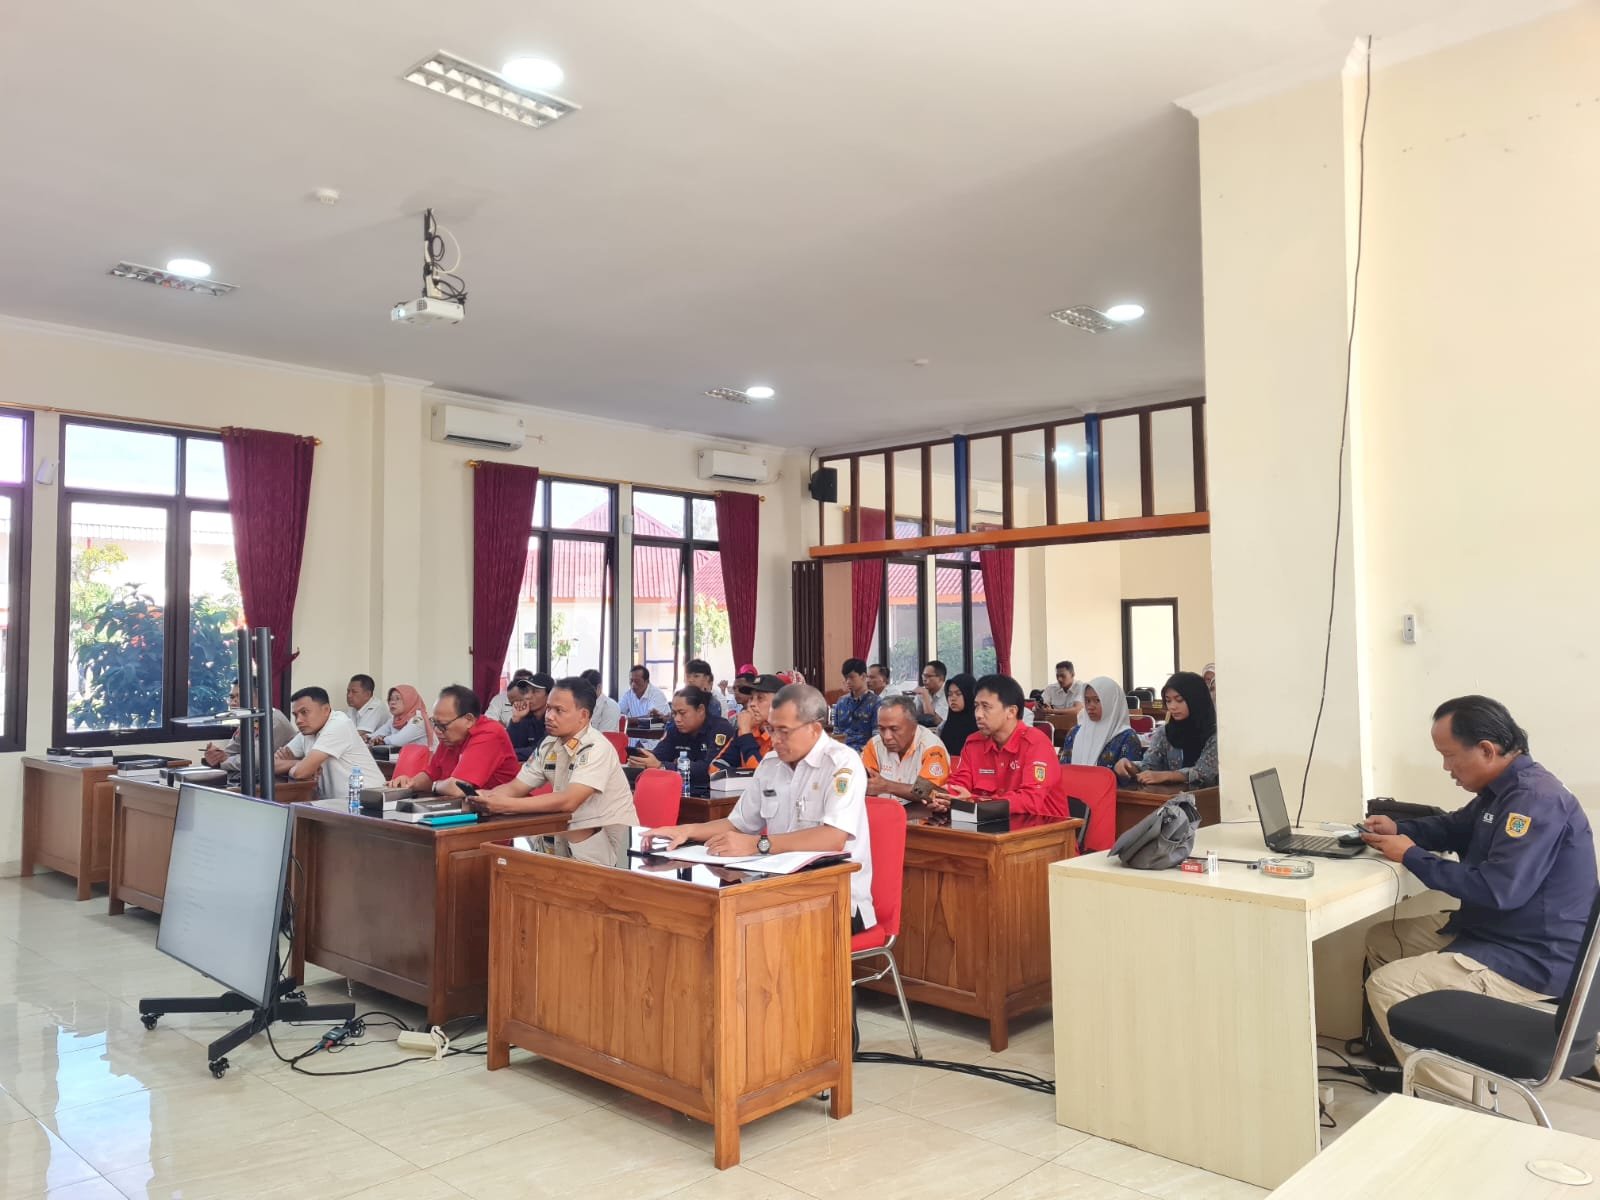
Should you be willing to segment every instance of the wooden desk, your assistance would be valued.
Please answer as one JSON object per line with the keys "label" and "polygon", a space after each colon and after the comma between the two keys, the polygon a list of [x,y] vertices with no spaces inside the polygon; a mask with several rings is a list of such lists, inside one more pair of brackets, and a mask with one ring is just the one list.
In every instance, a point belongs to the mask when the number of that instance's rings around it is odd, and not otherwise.
{"label": "wooden desk", "polygon": [[[923,805],[909,806],[901,928],[894,952],[907,998],[988,1020],[990,1049],[999,1052],[1009,1045],[1009,1019],[1051,1003],[1051,973],[1047,870],[1051,863],[1076,855],[1079,820],[1021,816],[996,827],[951,826],[947,818],[932,817]],[[864,986],[893,995],[893,983],[886,979]]]}
{"label": "wooden desk", "polygon": [[[109,882],[112,840],[113,766],[80,768],[51,763],[40,757],[23,757],[23,833],[20,874],[30,877],[39,865],[73,877],[77,883],[77,900],[90,899],[92,884]],[[188,766],[188,760],[172,759],[169,766]]]}
{"label": "wooden desk", "polygon": [[[158,914],[163,910],[164,894],[176,817],[178,790],[152,781],[113,779],[112,836],[108,893],[108,914],[122,915],[128,903]],[[286,804],[315,799],[313,781],[278,781],[274,799]]]}
{"label": "wooden desk", "polygon": [[426,1007],[430,1024],[486,1011],[488,971],[488,913],[490,841],[560,832],[568,827],[566,814],[487,818],[473,824],[437,828],[349,812],[344,799],[295,804],[294,852],[301,868],[293,873],[297,931],[290,970],[302,980],[306,961]]}
{"label": "wooden desk", "polygon": [[691,796],[682,798],[680,802],[679,823],[705,823],[726,818],[738,802],[738,796],[716,796],[705,798]]}
{"label": "wooden desk", "polygon": [[1173,797],[1189,790],[1194,795],[1199,812],[1202,828],[1220,823],[1220,789],[1216,787],[1192,789],[1176,784],[1139,784],[1119,778],[1119,787],[1117,793],[1116,832],[1118,836],[1139,823],[1153,810],[1160,807]]}
{"label": "wooden desk", "polygon": [[[1125,868],[1101,852],[1050,866],[1050,927],[1054,967],[1057,1120],[1066,1126],[1264,1187],[1275,1187],[1316,1156],[1319,1146],[1315,1017],[1322,988],[1342,987],[1353,999],[1360,994],[1359,960],[1338,957],[1365,920],[1386,918],[1401,895],[1422,890],[1411,874],[1371,854],[1348,860],[1318,859],[1313,879],[1275,880],[1245,866],[1223,861],[1216,876]],[[1253,859],[1265,854],[1258,826],[1217,825],[1198,831],[1196,853],[1214,848],[1223,859]],[[1331,951],[1344,970],[1335,978],[1313,961]],[[1176,1026],[1188,1031],[1177,1052],[1159,1032]],[[1363,1195],[1342,1187],[1326,1195]]]}
{"label": "wooden desk", "polygon": [[501,849],[493,855],[488,1061],[491,1071],[508,1065],[510,1046],[520,1047],[714,1125],[714,1163],[720,1170],[739,1163],[739,1126],[828,1089],[832,1117],[848,1117],[852,1106],[850,967],[851,863],[719,886],[738,873],[662,868],[611,869],[544,855]]}
{"label": "wooden desk", "polygon": [[[1413,1098],[1391,1095],[1271,1194],[1274,1200],[1323,1200],[1338,1196],[1361,1197],[1365,1200],[1407,1200],[1427,1196],[1448,1196],[1455,1200],[1563,1200],[1600,1195],[1600,1142],[1581,1136]],[[1541,1180],[1527,1169],[1528,1162],[1552,1159],[1584,1169],[1598,1182],[1578,1187]]]}

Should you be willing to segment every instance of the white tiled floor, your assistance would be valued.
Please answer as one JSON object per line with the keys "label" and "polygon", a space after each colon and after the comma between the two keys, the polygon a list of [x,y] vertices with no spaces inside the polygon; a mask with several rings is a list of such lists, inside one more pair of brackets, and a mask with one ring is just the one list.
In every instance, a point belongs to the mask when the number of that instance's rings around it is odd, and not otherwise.
{"label": "white tiled floor", "polygon": [[[215,995],[216,987],[155,950],[156,919],[136,910],[110,918],[102,895],[80,905],[63,877],[43,874],[31,880],[0,879],[0,1199],[115,1200],[119,1197],[251,1197],[386,1200],[603,1196],[754,1200],[814,1197],[1126,1200],[1223,1200],[1264,1195],[1261,1190],[1057,1126],[1051,1097],[994,1082],[925,1069],[858,1064],[853,1117],[831,1122],[822,1103],[800,1104],[744,1128],[741,1166],[719,1174],[712,1166],[710,1127],[518,1051],[507,1071],[489,1073],[479,1057],[460,1057],[342,1078],[312,1078],[289,1071],[260,1038],[229,1056],[233,1067],[221,1081],[208,1076],[203,1045],[236,1022],[230,1017],[166,1017],[153,1033],[140,1026],[135,1003],[142,995]],[[1008,1052],[990,1055],[982,1023],[919,1007],[916,1013],[926,1055],[1015,1067],[1053,1077],[1052,1030],[1047,1017],[1018,1022]],[[864,1049],[907,1052],[897,1012],[870,997],[861,1018]],[[1600,1097],[1569,1087],[1556,1106],[1559,1127],[1600,1134]],[[346,1069],[394,1060],[391,1049],[373,1044],[307,1063],[317,1070]],[[356,988],[357,1004],[420,1022],[421,1012],[372,990]],[[1370,1098],[1342,1086],[1334,1112],[1344,1127],[1365,1110]],[[312,997],[344,998],[344,982],[314,971]],[[312,1041],[306,1030],[286,1029],[279,1048],[296,1051]]]}

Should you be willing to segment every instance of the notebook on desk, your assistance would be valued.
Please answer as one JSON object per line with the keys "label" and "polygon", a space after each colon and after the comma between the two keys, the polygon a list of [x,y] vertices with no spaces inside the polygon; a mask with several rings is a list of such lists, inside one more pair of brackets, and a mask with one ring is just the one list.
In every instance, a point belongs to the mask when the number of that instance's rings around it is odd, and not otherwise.
{"label": "notebook on desk", "polygon": [[1295,854],[1334,858],[1351,858],[1361,854],[1367,848],[1363,842],[1345,844],[1332,837],[1293,834],[1277,770],[1275,768],[1250,775],[1250,780],[1266,845],[1277,854]]}

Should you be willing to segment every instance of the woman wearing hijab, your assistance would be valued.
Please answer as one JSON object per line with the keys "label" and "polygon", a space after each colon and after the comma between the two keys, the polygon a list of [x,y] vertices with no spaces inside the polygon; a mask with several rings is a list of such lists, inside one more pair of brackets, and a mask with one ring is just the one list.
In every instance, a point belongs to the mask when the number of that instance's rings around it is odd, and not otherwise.
{"label": "woman wearing hijab", "polygon": [[388,721],[377,729],[370,738],[370,744],[376,745],[403,746],[415,743],[434,745],[435,737],[430,717],[420,693],[410,685],[398,685],[388,690],[387,701],[390,717]]}
{"label": "woman wearing hijab", "polygon": [[1083,712],[1077,724],[1068,733],[1062,747],[1061,760],[1063,764],[1112,768],[1121,760],[1142,757],[1143,748],[1136,733],[1131,728],[1125,693],[1122,687],[1109,677],[1101,676],[1089,680],[1083,692]]}
{"label": "woman wearing hijab", "polygon": [[1136,765],[1130,758],[1119,759],[1114,770],[1123,777],[1136,777],[1140,783],[1178,783],[1190,787],[1215,787],[1219,779],[1215,709],[1210,692],[1201,676],[1191,672],[1177,672],[1166,682],[1162,694],[1168,716],[1166,723],[1157,728],[1149,748]]}
{"label": "woman wearing hijab", "polygon": [[946,683],[945,694],[949,708],[947,717],[940,729],[941,740],[952,759],[959,757],[967,739],[978,731],[975,718],[974,707],[976,692],[976,680],[972,675],[963,673],[949,678]]}

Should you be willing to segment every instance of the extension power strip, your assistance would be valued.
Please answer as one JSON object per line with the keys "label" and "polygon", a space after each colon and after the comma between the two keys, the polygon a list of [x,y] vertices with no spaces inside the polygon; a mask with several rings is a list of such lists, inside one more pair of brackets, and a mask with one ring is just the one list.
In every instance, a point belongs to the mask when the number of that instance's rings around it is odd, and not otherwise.
{"label": "extension power strip", "polygon": [[396,1037],[396,1046],[404,1052],[439,1059],[449,1044],[449,1040],[436,1028],[432,1031],[403,1031]]}

